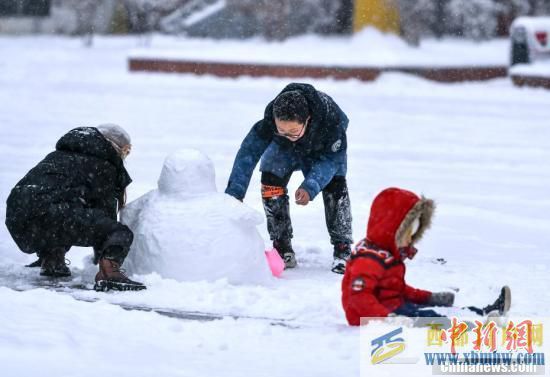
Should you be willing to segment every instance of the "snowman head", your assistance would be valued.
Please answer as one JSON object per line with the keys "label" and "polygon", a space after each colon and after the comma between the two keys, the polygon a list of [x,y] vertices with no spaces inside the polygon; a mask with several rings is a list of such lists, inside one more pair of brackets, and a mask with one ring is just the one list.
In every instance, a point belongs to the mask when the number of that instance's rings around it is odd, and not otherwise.
{"label": "snowman head", "polygon": [[175,152],[169,155],[165,160],[158,183],[159,191],[165,194],[176,194],[184,196],[194,196],[202,194],[216,192],[215,177],[215,171],[213,163],[206,155],[199,151],[191,149],[183,149]]}

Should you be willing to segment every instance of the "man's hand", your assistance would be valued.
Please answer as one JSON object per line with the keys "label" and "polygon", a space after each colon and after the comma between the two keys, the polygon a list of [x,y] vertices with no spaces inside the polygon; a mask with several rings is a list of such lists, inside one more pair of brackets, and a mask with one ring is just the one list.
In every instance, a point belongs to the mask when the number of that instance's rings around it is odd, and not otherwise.
{"label": "man's hand", "polygon": [[310,200],[310,197],[307,191],[302,188],[299,188],[295,193],[295,200],[296,204],[300,205],[304,205],[304,206],[308,204]]}

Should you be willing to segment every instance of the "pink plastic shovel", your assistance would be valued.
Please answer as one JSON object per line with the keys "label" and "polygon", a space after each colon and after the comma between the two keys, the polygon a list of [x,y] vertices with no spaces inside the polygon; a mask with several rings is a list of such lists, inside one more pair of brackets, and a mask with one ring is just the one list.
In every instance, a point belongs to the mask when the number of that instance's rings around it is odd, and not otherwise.
{"label": "pink plastic shovel", "polygon": [[272,248],[273,249],[267,250],[265,252],[266,258],[269,266],[274,277],[280,277],[284,269],[285,265],[283,260],[276,249]]}

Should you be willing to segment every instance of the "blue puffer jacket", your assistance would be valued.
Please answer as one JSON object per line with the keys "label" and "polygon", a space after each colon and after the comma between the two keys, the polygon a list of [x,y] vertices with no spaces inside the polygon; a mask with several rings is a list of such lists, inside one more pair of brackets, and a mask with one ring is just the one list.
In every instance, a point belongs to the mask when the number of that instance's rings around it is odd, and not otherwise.
{"label": "blue puffer jacket", "polygon": [[254,169],[270,143],[275,142],[284,148],[293,148],[301,157],[314,160],[313,165],[300,187],[307,191],[312,199],[331,181],[338,169],[338,164],[337,160],[341,160],[347,149],[346,130],[348,126],[348,118],[331,97],[315,89],[312,85],[300,83],[292,83],[285,87],[282,92],[298,90],[306,97],[310,109],[311,119],[304,136],[294,143],[283,137],[277,135],[273,114],[273,100],[265,108],[264,118],[255,124],[243,141],[235,159],[231,175],[225,192],[238,199],[242,200],[246,193]]}

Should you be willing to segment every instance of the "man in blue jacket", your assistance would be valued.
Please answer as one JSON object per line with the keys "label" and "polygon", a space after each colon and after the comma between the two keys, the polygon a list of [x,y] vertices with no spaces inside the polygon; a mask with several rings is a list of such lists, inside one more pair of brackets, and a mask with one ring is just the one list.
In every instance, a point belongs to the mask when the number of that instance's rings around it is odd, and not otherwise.
{"label": "man in blue jacket", "polygon": [[344,273],[345,263],[349,258],[352,239],[350,204],[346,180],[347,160],[347,151],[346,131],[348,124],[348,118],[331,97],[308,84],[291,83],[265,108],[264,118],[256,123],[245,138],[237,154],[225,193],[242,201],[246,193],[254,169],[261,157],[260,165],[263,203],[267,219],[267,226],[273,245],[284,259],[286,268],[296,267],[296,261],[291,242],[293,232],[290,218],[287,185],[293,172],[301,169],[305,179],[295,193],[295,200],[298,205],[306,205],[322,191],[325,210],[325,217],[328,230],[334,249],[332,271],[338,273]]}

